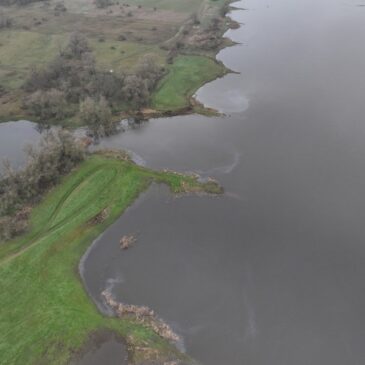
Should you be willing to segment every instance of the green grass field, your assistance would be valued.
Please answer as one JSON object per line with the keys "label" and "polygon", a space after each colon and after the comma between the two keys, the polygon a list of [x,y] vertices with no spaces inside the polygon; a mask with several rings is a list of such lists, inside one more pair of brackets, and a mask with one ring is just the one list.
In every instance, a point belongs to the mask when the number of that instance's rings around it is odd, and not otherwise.
{"label": "green grass field", "polygon": [[[162,356],[177,351],[150,330],[129,319],[106,318],[99,313],[82,286],[77,269],[80,258],[93,240],[107,228],[136,198],[153,181],[168,184],[173,192],[208,190],[214,192],[220,192],[215,184],[201,185],[193,178],[172,173],[154,172],[117,158],[113,155],[93,155],[45,196],[43,200],[33,211],[31,217],[31,230],[25,235],[15,240],[0,245],[0,364],[8,365],[19,364],[66,364],[74,352],[80,349],[87,341],[91,333],[101,329],[109,329],[128,339],[129,345],[136,346],[149,347],[159,350]],[[89,223],[105,208],[108,212],[108,218],[97,225]],[[138,364],[138,351],[134,359]]]}
{"label": "green grass field", "polygon": [[170,67],[169,72],[161,81],[152,99],[152,105],[155,109],[162,110],[178,110],[188,106],[190,97],[205,83],[225,74],[225,67],[208,57],[191,55],[184,55],[178,57]]}

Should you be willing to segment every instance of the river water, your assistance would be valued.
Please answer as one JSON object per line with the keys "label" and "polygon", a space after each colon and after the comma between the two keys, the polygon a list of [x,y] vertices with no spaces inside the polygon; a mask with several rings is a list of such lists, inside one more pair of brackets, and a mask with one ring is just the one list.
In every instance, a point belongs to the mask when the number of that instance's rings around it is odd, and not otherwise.
{"label": "river water", "polygon": [[[183,349],[205,365],[360,365],[365,363],[365,224],[365,101],[365,50],[363,44],[365,25],[365,4],[358,0],[245,0],[235,5],[245,9],[234,11],[230,16],[243,24],[240,29],[228,31],[228,36],[241,44],[222,51],[217,57],[232,69],[240,72],[212,82],[197,93],[199,100],[226,113],[226,117],[210,118],[195,115],[152,120],[140,127],[102,141],[101,146],[124,148],[133,151],[140,161],[150,167],[190,171],[217,178],[226,189],[223,197],[191,196],[174,198],[165,186],[153,186],[112,226],[97,240],[83,261],[83,276],[87,289],[102,310],[106,310],[99,293],[108,287],[119,301],[150,306],[184,338]],[[129,251],[119,249],[120,236],[135,233],[139,241]],[[5,140],[4,127],[0,125],[0,138]]]}

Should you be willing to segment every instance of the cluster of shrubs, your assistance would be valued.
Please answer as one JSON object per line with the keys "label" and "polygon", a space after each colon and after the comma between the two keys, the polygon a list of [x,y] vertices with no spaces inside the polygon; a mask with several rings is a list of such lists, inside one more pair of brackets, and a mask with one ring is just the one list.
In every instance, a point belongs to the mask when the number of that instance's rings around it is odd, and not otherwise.
{"label": "cluster of shrubs", "polygon": [[29,207],[38,201],[48,189],[58,183],[61,177],[69,172],[85,158],[85,150],[81,143],[76,140],[71,133],[64,130],[60,130],[57,132],[48,131],[37,148],[30,146],[26,149],[27,157],[27,162],[24,168],[15,171],[8,162],[4,163],[4,171],[0,181],[0,241],[5,241],[25,231],[28,226],[28,218],[30,211]]}
{"label": "cluster of shrubs", "polygon": [[54,12],[55,16],[59,16],[59,15],[67,12],[67,10],[66,6],[62,3],[57,3],[54,8]]}
{"label": "cluster of shrubs", "polygon": [[13,23],[12,19],[2,13],[0,13],[0,29],[4,29],[9,28],[13,25]]}
{"label": "cluster of shrubs", "polygon": [[97,8],[105,8],[109,6],[113,5],[113,1],[111,0],[95,0],[95,4]]}
{"label": "cluster of shrubs", "polygon": [[[111,115],[112,110],[117,110],[126,105],[132,109],[138,109],[148,103],[151,93],[164,71],[157,63],[152,55],[144,55],[131,73],[117,73],[110,70],[101,70],[96,67],[96,63],[87,40],[79,33],[72,33],[68,44],[53,61],[44,68],[33,70],[23,87],[27,94],[23,104],[39,122],[46,121],[58,121],[79,114],[81,120],[88,124],[88,118],[91,109],[98,110],[103,109],[103,115]],[[96,132],[94,120],[90,120],[91,128]],[[109,132],[109,126],[102,126],[101,130]],[[92,103],[96,104],[91,107]]]}

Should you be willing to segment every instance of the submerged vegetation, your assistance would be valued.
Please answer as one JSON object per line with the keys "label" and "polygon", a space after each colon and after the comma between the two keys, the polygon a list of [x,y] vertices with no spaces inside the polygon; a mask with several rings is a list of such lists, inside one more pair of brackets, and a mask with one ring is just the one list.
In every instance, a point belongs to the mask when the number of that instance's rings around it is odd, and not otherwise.
{"label": "submerged vegetation", "polygon": [[69,175],[62,178],[60,184],[51,189],[31,213],[28,231],[16,239],[0,244],[0,364],[65,364],[85,344],[92,333],[101,329],[109,329],[124,337],[127,342],[132,363],[145,363],[156,358],[162,361],[184,359],[189,363],[188,359],[149,328],[139,323],[132,315],[121,318],[107,318],[100,314],[85,292],[77,272],[77,268],[80,258],[92,241],[102,232],[153,182],[168,184],[174,193],[193,191],[220,191],[215,183],[200,184],[194,177],[168,172],[155,172],[136,165],[129,161],[125,154],[111,151],[90,156],[75,170]]}
{"label": "submerged vegetation", "polygon": [[24,90],[29,94],[25,98],[24,106],[38,122],[46,124],[50,121],[61,121],[66,118],[73,118],[78,114],[83,123],[90,126],[91,131],[95,134],[108,134],[112,131],[111,122],[111,110],[120,110],[125,107],[138,108],[147,104],[150,94],[163,71],[152,55],[144,55],[136,66],[129,74],[117,73],[110,71],[101,71],[96,67],[96,63],[86,38],[79,33],[73,33],[70,38],[69,43],[47,67],[33,70],[23,86]]}

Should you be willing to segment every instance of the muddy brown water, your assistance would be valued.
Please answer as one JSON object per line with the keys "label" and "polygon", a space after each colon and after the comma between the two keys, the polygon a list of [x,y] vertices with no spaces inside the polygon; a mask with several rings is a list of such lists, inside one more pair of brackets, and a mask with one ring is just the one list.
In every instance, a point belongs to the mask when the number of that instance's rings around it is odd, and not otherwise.
{"label": "muddy brown water", "polygon": [[[138,128],[102,141],[101,146],[124,148],[133,151],[140,162],[152,167],[199,172],[203,177],[214,176],[225,186],[225,195],[217,198],[190,196],[175,198],[162,186],[154,186],[141,196],[131,208],[97,240],[82,261],[82,272],[86,288],[102,311],[108,312],[99,293],[108,287],[121,302],[149,305],[184,338],[183,349],[205,365],[344,365],[362,365],[365,360],[365,264],[365,102],[365,52],[363,42],[365,22],[365,3],[351,0],[311,0],[301,1],[247,0],[237,5],[246,9],[233,12],[232,17],[244,24],[240,29],[229,31],[229,37],[242,44],[222,51],[218,56],[228,67],[241,72],[210,83],[197,93],[199,100],[226,113],[226,117],[187,116],[152,120]],[[129,251],[119,249],[120,236],[134,233],[139,240]]]}

